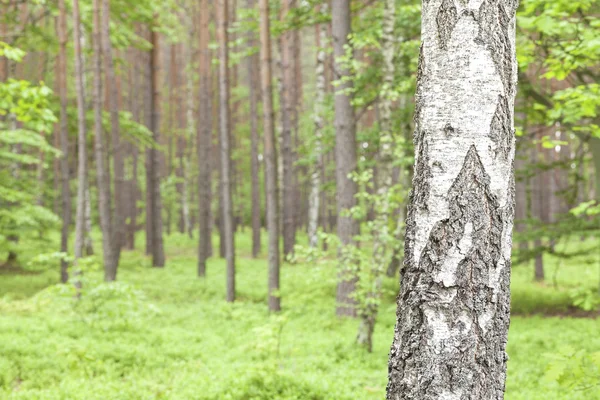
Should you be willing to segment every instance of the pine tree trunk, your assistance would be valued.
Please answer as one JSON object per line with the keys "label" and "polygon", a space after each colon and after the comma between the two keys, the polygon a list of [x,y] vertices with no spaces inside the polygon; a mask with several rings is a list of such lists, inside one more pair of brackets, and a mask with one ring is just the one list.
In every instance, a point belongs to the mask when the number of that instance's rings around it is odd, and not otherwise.
{"label": "pine tree trunk", "polygon": [[221,168],[222,212],[221,216],[225,243],[225,255],[227,266],[227,289],[226,298],[229,303],[235,301],[235,260],[234,237],[233,210],[231,183],[232,173],[231,169],[230,138],[230,117],[228,69],[229,65],[228,42],[228,0],[217,0],[217,39],[219,47],[219,93],[220,141]]}
{"label": "pine tree trunk", "polygon": [[276,312],[281,310],[281,300],[279,295],[280,271],[279,226],[277,160],[274,120],[272,85],[271,37],[269,15],[269,0],[259,0],[260,18],[260,69],[263,112],[264,152],[266,184],[266,214],[268,234],[268,264],[269,276],[268,280],[269,296],[268,305],[270,311]]}
{"label": "pine tree trunk", "polygon": [[[346,213],[356,205],[357,184],[348,176],[351,172],[355,171],[357,163],[356,148],[356,127],[354,113],[349,92],[353,83],[349,80],[350,72],[342,59],[346,54],[346,48],[350,46],[349,37],[351,30],[350,0],[332,0],[332,24],[333,44],[335,60],[334,71],[334,78],[338,83],[335,88],[334,106],[335,110],[334,122],[336,139],[335,151],[337,195],[337,230],[342,246],[353,245],[353,238],[358,232],[358,223]],[[336,299],[337,303],[336,312],[337,316],[356,316],[356,311],[352,295],[355,289],[356,278],[351,273],[346,260],[342,260],[344,251],[340,250],[340,261],[342,265],[338,283]]]}
{"label": "pine tree trunk", "polygon": [[[58,34],[60,46],[57,65],[57,75],[60,103],[60,121],[59,126],[61,150],[60,162],[61,182],[61,212],[63,225],[61,231],[61,252],[68,253],[68,241],[71,219],[71,194],[70,190],[69,153],[68,121],[67,108],[68,103],[67,82],[67,22],[66,9],[64,0],[59,0]],[[68,280],[68,265],[64,258],[61,262],[61,282],[65,284]]]}
{"label": "pine tree trunk", "polygon": [[[309,246],[315,248],[318,244],[318,229],[321,193],[321,177],[323,161],[322,146],[322,139],[324,124],[324,115],[326,87],[325,74],[325,70],[327,35],[327,28],[326,24],[319,24],[316,29],[316,45],[317,49],[316,72],[316,91],[314,107],[314,114],[315,138],[313,154],[314,162],[311,166],[308,214],[308,228]],[[320,12],[324,14],[327,13],[327,4],[322,4]]]}
{"label": "pine tree trunk", "polygon": [[[150,190],[151,202],[151,213],[152,245],[151,250],[153,267],[165,267],[165,260],[163,238],[162,205],[160,187],[160,172],[158,151],[154,148],[149,150],[150,154],[149,160],[150,170],[150,185],[146,190]],[[150,80],[152,92],[151,110],[150,114],[151,118],[151,123],[150,130],[152,131],[154,141],[158,144],[160,136],[161,99],[160,94],[161,92],[159,76],[161,68],[161,57],[159,43],[159,33],[152,29],[151,36],[151,42],[152,46],[150,72],[151,78]]]}
{"label": "pine tree trunk", "polygon": [[415,121],[415,170],[408,212],[404,268],[402,272],[394,340],[390,353],[387,400],[408,399],[429,400],[452,399],[504,399],[507,357],[505,352],[510,314],[510,270],[511,240],[514,212],[514,98],[516,90],[515,20],[517,2],[512,0],[485,0],[473,8],[453,0],[431,0],[423,2],[422,43],[418,70]]}
{"label": "pine tree trunk", "polygon": [[[257,105],[259,92],[257,78],[258,80],[258,56],[254,54],[247,58],[248,84],[249,90],[251,140],[251,178],[252,186],[251,190],[252,214],[252,255],[255,259],[259,254],[261,250],[261,207],[260,184],[259,176],[260,172],[260,166],[258,158],[259,152],[258,113],[258,109]],[[256,46],[256,41],[253,32],[248,32],[248,45],[251,49]],[[255,4],[255,0],[247,0],[247,7],[254,10]]]}
{"label": "pine tree trunk", "polygon": [[105,72],[111,124],[111,142],[113,162],[114,188],[114,212],[112,215],[112,221],[113,237],[111,241],[113,246],[113,255],[114,259],[111,262],[110,274],[107,280],[112,281],[116,280],[118,266],[120,257],[120,253],[124,243],[125,233],[125,192],[124,169],[124,160],[120,136],[119,108],[118,101],[120,94],[117,85],[117,78],[115,74],[112,50],[112,46],[110,38],[110,0],[103,0],[103,29],[102,33],[103,39],[103,48],[106,68]]}
{"label": "pine tree trunk", "polygon": [[[543,224],[544,220],[543,178],[544,172],[539,171],[539,166],[541,163],[539,157],[542,153],[535,145],[531,151],[531,162],[538,170],[532,179],[531,201],[532,203],[532,215],[537,221],[540,227]],[[542,246],[542,240],[539,236],[534,239],[534,249],[536,249],[534,264],[534,279],[537,281],[544,281],[545,277],[544,264]]]}
{"label": "pine tree trunk", "polygon": [[84,257],[85,243],[85,222],[86,192],[88,188],[87,163],[86,125],[85,116],[85,98],[84,75],[81,40],[79,0],[73,0],[73,29],[75,56],[75,72],[78,118],[78,182],[76,213],[75,246],[74,250],[75,260]]}
{"label": "pine tree trunk", "polygon": [[[283,168],[282,175],[282,212],[283,248],[284,258],[293,253],[295,242],[295,217],[294,168],[294,156],[292,146],[293,115],[294,111],[293,87],[295,79],[293,65],[294,48],[293,45],[293,31],[283,32],[280,38],[281,56],[281,81],[280,92],[281,114],[281,155]],[[289,12],[295,5],[295,0],[282,0],[281,19],[284,20]]]}
{"label": "pine tree trunk", "polygon": [[200,7],[200,27],[199,31],[200,59],[200,85],[199,89],[200,101],[200,120],[198,126],[198,138],[197,142],[198,150],[199,176],[198,185],[199,219],[198,276],[202,277],[206,276],[206,261],[210,257],[209,246],[211,239],[211,200],[210,196],[211,176],[212,114],[212,93],[211,70],[211,61],[209,45],[210,39],[210,29],[209,24],[210,18],[208,0],[201,0]]}
{"label": "pine tree trunk", "polygon": [[185,55],[186,99],[186,131],[184,145],[184,153],[182,158],[183,182],[183,191],[181,200],[183,229],[191,239],[193,237],[191,215],[189,199],[190,193],[190,153],[189,149],[192,148],[195,124],[194,113],[193,82],[194,77],[193,70],[192,44],[194,37],[193,20],[190,14],[188,24],[190,33],[189,42],[185,47]]}
{"label": "pine tree trunk", "polygon": [[100,223],[103,236],[103,250],[105,281],[112,281],[116,276],[116,268],[114,268],[114,250],[113,239],[114,237],[111,218],[110,189],[110,178],[108,170],[108,165],[106,165],[107,155],[102,124],[102,56],[101,17],[100,0],[93,0],[93,6],[94,20],[93,33],[94,55],[93,67],[94,77],[94,115],[95,157],[97,173],[98,201],[99,205]]}

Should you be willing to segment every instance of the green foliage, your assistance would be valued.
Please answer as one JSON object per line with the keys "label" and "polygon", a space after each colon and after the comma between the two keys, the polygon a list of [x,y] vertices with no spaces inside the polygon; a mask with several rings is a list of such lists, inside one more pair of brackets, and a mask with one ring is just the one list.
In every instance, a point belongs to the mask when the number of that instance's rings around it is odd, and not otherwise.
{"label": "green foliage", "polygon": [[552,360],[549,364],[543,378],[547,382],[557,384],[560,391],[566,394],[570,392],[577,391],[591,394],[600,388],[600,352],[589,352],[569,346],[565,346],[556,353],[546,355]]}
{"label": "green foliage", "polygon": [[572,300],[573,305],[585,311],[592,311],[597,310],[600,306],[600,296],[597,290],[582,287],[575,289],[570,292],[570,296]]}

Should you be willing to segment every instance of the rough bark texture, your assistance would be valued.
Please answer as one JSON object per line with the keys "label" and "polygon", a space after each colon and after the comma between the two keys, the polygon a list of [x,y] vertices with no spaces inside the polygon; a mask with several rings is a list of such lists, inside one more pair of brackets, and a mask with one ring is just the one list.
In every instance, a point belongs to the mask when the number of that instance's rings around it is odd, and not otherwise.
{"label": "rough bark texture", "polygon": [[[313,154],[315,161],[311,167],[310,178],[310,187],[308,213],[308,229],[309,245],[315,248],[318,244],[318,229],[321,194],[321,175],[323,166],[322,139],[324,124],[324,113],[326,89],[325,66],[326,59],[327,25],[323,23],[317,26],[316,31],[317,56],[316,65],[316,93],[314,107],[314,120],[315,138]],[[320,12],[324,14],[327,12],[327,4],[322,4]]]}
{"label": "rough bark texture", "polygon": [[75,259],[78,259],[84,256],[85,242],[85,222],[86,193],[88,186],[87,179],[87,150],[86,135],[85,112],[85,97],[84,86],[81,38],[79,0],[73,0],[73,35],[75,54],[75,72],[78,118],[78,182],[76,216],[75,243],[74,251]]}
{"label": "rough bark texture", "polygon": [[[335,150],[338,218],[337,225],[338,236],[343,246],[352,245],[354,236],[358,233],[358,222],[348,215],[347,211],[355,206],[356,202],[357,185],[348,175],[355,170],[357,161],[356,150],[356,129],[354,112],[350,96],[348,92],[352,85],[351,81],[347,79],[350,73],[342,59],[346,54],[346,48],[349,44],[349,35],[351,31],[350,0],[332,0],[332,22],[333,44],[335,60],[334,67],[334,80],[339,82],[335,88],[334,106],[335,110],[334,122],[336,141]],[[355,278],[342,268],[339,278],[336,298],[338,304],[336,310],[337,316],[356,316],[356,311],[352,297],[355,287]],[[340,260],[342,265],[346,264],[345,260]]]}
{"label": "rough bark texture", "polygon": [[[163,238],[162,205],[160,187],[160,174],[159,155],[157,149],[150,149],[148,158],[147,173],[149,176],[147,189],[150,197],[151,241],[151,246],[152,262],[154,267],[164,267],[165,261]],[[151,50],[150,80],[152,95],[150,115],[151,119],[150,130],[152,131],[154,141],[158,143],[160,136],[160,124],[161,100],[160,95],[161,91],[159,75],[161,67],[161,59],[159,43],[159,35],[154,29],[151,33],[152,52]]]}
{"label": "rough bark texture", "polygon": [[199,221],[198,275],[202,277],[206,275],[206,261],[210,255],[209,246],[211,239],[211,210],[210,191],[211,179],[210,173],[211,165],[212,125],[211,95],[212,91],[209,42],[209,24],[210,18],[209,13],[208,0],[202,0],[200,6],[200,27],[199,31],[200,37],[200,80],[199,84],[200,108],[200,120],[198,126],[198,151],[199,173],[198,190],[199,212]]}
{"label": "rough bark texture", "polygon": [[[259,176],[260,172],[260,166],[258,158],[259,150],[258,113],[258,109],[257,105],[259,92],[258,83],[258,55],[252,54],[247,60],[250,112],[251,138],[251,176],[252,186],[251,190],[252,212],[252,255],[255,259],[259,254],[261,250],[261,207],[260,184]],[[256,41],[253,32],[248,32],[248,45],[251,49],[256,46]],[[255,7],[255,0],[247,0],[247,7],[251,9]]]}
{"label": "rough bark texture", "polygon": [[112,46],[110,38],[110,0],[103,0],[103,10],[102,14],[103,20],[102,42],[106,68],[105,72],[111,125],[111,140],[114,182],[114,211],[112,215],[112,221],[113,237],[110,239],[113,247],[113,258],[110,263],[110,268],[106,272],[105,278],[109,281],[116,281],[117,270],[119,262],[121,249],[124,243],[125,233],[125,192],[124,169],[124,162],[120,137],[120,131],[118,99],[120,94],[117,85],[117,78],[115,74],[112,50]]}
{"label": "rough bark texture", "polygon": [[101,17],[100,0],[94,0],[93,4],[94,12],[94,24],[93,33],[94,55],[93,61],[94,81],[94,124],[95,146],[95,154],[98,194],[98,199],[100,219],[100,224],[103,237],[102,241],[103,247],[103,257],[105,276],[106,281],[114,280],[113,273],[116,274],[112,263],[114,259],[113,232],[111,217],[110,186],[110,174],[106,163],[107,157],[104,134],[102,124],[102,52]]}
{"label": "rough bark texture", "polygon": [[428,400],[504,399],[507,356],[505,352],[509,322],[510,296],[509,292],[511,241],[514,210],[514,185],[513,166],[514,150],[513,111],[516,82],[515,23],[516,2],[509,0],[491,0],[464,2],[449,0],[423,1],[422,44],[416,96],[415,139],[416,167],[407,220],[404,269],[402,273],[394,340],[390,354],[387,398],[391,400],[407,399]]}
{"label": "rough bark texture", "polygon": [[274,124],[272,85],[271,42],[271,37],[269,17],[269,0],[259,0],[260,16],[260,65],[263,113],[264,151],[266,186],[266,211],[268,235],[268,266],[269,273],[268,282],[269,298],[268,303],[270,311],[279,311],[281,307],[281,300],[278,293],[279,289],[280,267],[278,195],[278,177],[276,143]]}
{"label": "rough bark texture", "polygon": [[[68,252],[68,241],[71,218],[71,200],[69,168],[69,149],[68,126],[67,105],[68,101],[67,84],[67,55],[66,50],[68,38],[67,37],[67,24],[66,9],[64,0],[59,0],[58,32],[60,47],[57,65],[57,77],[60,102],[60,120],[59,125],[61,152],[60,160],[61,192],[61,213],[62,217],[61,242],[61,252]],[[66,283],[68,279],[68,265],[66,261],[62,259],[61,264],[61,282]]]}
{"label": "rough bark texture", "polygon": [[[283,252],[285,258],[292,253],[295,243],[295,220],[294,159],[292,139],[294,108],[293,90],[295,79],[293,64],[294,48],[293,38],[294,32],[288,31],[282,34],[280,38],[281,56],[281,83],[280,87],[281,115],[281,145],[280,149],[283,169],[282,174],[282,216]],[[282,0],[281,19],[285,19],[290,10],[295,4],[295,0]]]}
{"label": "rough bark texture", "polygon": [[228,0],[217,0],[217,39],[219,47],[219,100],[220,136],[221,174],[222,182],[221,186],[222,194],[222,221],[225,244],[225,255],[227,266],[227,283],[226,298],[229,303],[235,301],[235,259],[233,213],[233,207],[231,185],[231,179],[230,128],[230,93],[228,77],[229,56],[228,51]]}

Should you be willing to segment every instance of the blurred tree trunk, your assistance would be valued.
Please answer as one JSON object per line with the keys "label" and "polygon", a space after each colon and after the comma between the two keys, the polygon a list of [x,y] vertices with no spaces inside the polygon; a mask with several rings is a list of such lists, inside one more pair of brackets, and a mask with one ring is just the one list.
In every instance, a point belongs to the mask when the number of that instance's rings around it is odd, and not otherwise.
{"label": "blurred tree trunk", "polygon": [[[286,31],[280,35],[281,71],[280,101],[281,105],[281,154],[283,167],[282,186],[283,207],[282,212],[283,222],[283,254],[285,258],[292,253],[295,243],[296,228],[295,215],[295,198],[294,159],[292,139],[294,104],[293,94],[295,79],[295,71],[293,67],[294,50],[293,31]],[[295,0],[282,0],[281,15],[281,20],[284,21],[289,12],[295,5]]]}
{"label": "blurred tree trunk", "polygon": [[[160,166],[158,150],[153,148],[148,150],[147,173],[149,175],[147,191],[149,191],[150,204],[151,236],[151,245],[152,263],[154,267],[164,267],[165,261],[163,238],[162,205],[160,186]],[[150,61],[150,80],[152,95],[152,99],[150,103],[150,129],[153,134],[153,140],[159,144],[160,136],[161,100],[161,85],[160,81],[161,61],[160,42],[159,33],[152,29],[151,34],[151,41],[152,47]]]}
{"label": "blurred tree trunk", "polygon": [[[346,213],[356,205],[357,184],[349,176],[356,168],[357,163],[356,146],[356,126],[354,112],[349,92],[352,87],[349,70],[343,59],[347,53],[347,47],[350,46],[349,37],[351,30],[350,0],[332,0],[332,26],[334,57],[334,80],[338,82],[335,88],[334,106],[335,110],[334,126],[335,126],[336,141],[335,150],[337,195],[337,230],[342,247],[354,245],[353,237],[358,233],[358,222]],[[338,316],[356,316],[355,303],[352,297],[356,283],[356,279],[352,274],[343,255],[344,251],[340,249],[340,261],[342,265],[336,295],[337,305],[336,312]]]}
{"label": "blurred tree trunk", "polygon": [[121,250],[124,244],[125,232],[125,199],[124,160],[120,136],[119,107],[118,102],[121,94],[118,85],[118,78],[115,74],[111,40],[110,39],[110,0],[103,0],[103,34],[103,48],[106,68],[105,72],[111,124],[111,142],[113,162],[114,186],[114,209],[112,227],[114,236],[112,240],[113,250],[112,254],[114,258],[111,262],[111,269],[105,277],[106,281],[112,281],[116,280],[117,270],[119,262]]}
{"label": "blurred tree trunk", "polygon": [[220,143],[222,190],[222,221],[225,244],[225,256],[227,264],[227,291],[226,298],[229,303],[235,301],[235,259],[233,213],[231,182],[232,173],[231,168],[230,129],[230,93],[228,77],[229,60],[228,45],[228,0],[217,0],[217,40],[219,47],[219,91]]}
{"label": "blurred tree trunk", "polygon": [[103,236],[103,259],[104,263],[105,281],[112,281],[116,275],[116,269],[114,251],[115,247],[113,241],[114,236],[111,218],[111,205],[110,174],[106,165],[107,153],[102,123],[102,55],[101,12],[101,0],[93,0],[93,35],[94,59],[93,63],[94,81],[94,92],[93,96],[94,106],[94,117],[95,157],[97,173],[98,200],[100,219],[100,223]]}
{"label": "blurred tree trunk", "polygon": [[418,68],[415,119],[415,166],[413,188],[408,209],[404,267],[402,271],[394,340],[390,353],[387,399],[417,399],[422,400],[455,399],[502,399],[505,387],[507,357],[506,350],[510,313],[511,238],[514,214],[514,98],[516,91],[515,17],[517,5],[513,0],[483,1],[476,10],[464,9],[465,3],[448,0],[423,1],[422,42]]}
{"label": "blurred tree trunk", "polygon": [[[532,216],[537,219],[539,230],[545,221],[544,214],[544,191],[543,184],[545,172],[540,170],[542,163],[539,156],[543,156],[543,149],[540,143],[536,146],[532,146],[531,157],[531,163],[535,166],[536,172],[535,176],[532,178],[531,201]],[[534,241],[534,248],[536,251],[534,266],[534,279],[537,281],[544,281],[545,278],[542,245],[542,239],[538,233]]]}
{"label": "blurred tree trunk", "polygon": [[198,184],[199,220],[198,275],[202,277],[206,276],[206,261],[210,255],[209,245],[211,241],[211,197],[211,181],[212,113],[212,101],[211,62],[209,43],[210,45],[210,28],[209,24],[210,18],[208,0],[200,0],[200,26],[199,33],[200,61],[199,65],[200,75],[199,89],[200,101],[200,120],[198,126],[198,144],[199,179]]}
{"label": "blurred tree trunk", "polygon": [[[317,52],[316,65],[316,90],[314,108],[314,119],[315,137],[313,153],[314,160],[310,172],[310,187],[308,213],[308,229],[309,245],[314,248],[318,245],[318,227],[321,196],[321,177],[323,165],[322,142],[323,130],[325,122],[324,115],[326,88],[325,71],[327,36],[327,25],[323,23],[316,26],[316,31],[315,36]],[[327,5],[323,3],[320,7],[320,13],[327,14]]]}
{"label": "blurred tree trunk", "polygon": [[[129,184],[128,215],[129,223],[127,227],[127,232],[126,245],[129,250],[135,250],[135,237],[137,230],[137,221],[138,213],[137,202],[139,193],[138,174],[139,151],[137,145],[133,144],[130,146],[132,161],[131,177]],[[141,122],[140,113],[140,108],[138,95],[140,88],[138,77],[140,73],[138,66],[138,50],[133,48],[130,51],[130,61],[131,65],[130,74],[130,107],[133,120],[139,123]]]}
{"label": "blurred tree trunk", "polygon": [[[60,114],[59,131],[61,150],[60,162],[61,190],[61,214],[62,218],[61,241],[61,252],[68,253],[68,242],[71,219],[71,199],[70,182],[69,159],[68,115],[67,114],[68,99],[67,82],[67,19],[65,1],[59,0],[59,13],[57,26],[59,42],[59,53],[56,67],[57,79],[60,102]],[[61,282],[65,284],[68,280],[68,263],[64,258],[61,262]]]}
{"label": "blurred tree trunk", "polygon": [[[247,67],[249,92],[251,140],[251,183],[252,219],[252,255],[255,259],[259,254],[261,250],[261,207],[260,184],[259,176],[260,172],[260,166],[258,158],[259,153],[258,112],[257,106],[259,91],[258,86],[258,54],[253,54],[246,59]],[[248,32],[248,46],[253,49],[256,45],[256,40],[253,32]],[[255,8],[255,0],[247,0],[247,6],[250,10]]]}
{"label": "blurred tree trunk", "polygon": [[[78,119],[78,182],[76,216],[75,243],[74,253],[76,259],[84,257],[85,243],[85,236],[86,193],[88,189],[86,128],[85,113],[86,113],[85,104],[84,67],[82,57],[81,32],[81,26],[79,4],[79,0],[73,0],[73,36],[75,55],[75,73]],[[62,6],[64,7],[64,0],[60,0]]]}
{"label": "blurred tree trunk", "polygon": [[268,264],[269,276],[268,280],[269,296],[268,304],[270,311],[276,312],[281,310],[281,299],[279,294],[280,274],[280,267],[278,194],[278,177],[276,141],[274,122],[272,76],[271,37],[269,14],[269,0],[259,0],[260,18],[260,67],[263,113],[264,151],[266,186],[266,214],[268,234]]}

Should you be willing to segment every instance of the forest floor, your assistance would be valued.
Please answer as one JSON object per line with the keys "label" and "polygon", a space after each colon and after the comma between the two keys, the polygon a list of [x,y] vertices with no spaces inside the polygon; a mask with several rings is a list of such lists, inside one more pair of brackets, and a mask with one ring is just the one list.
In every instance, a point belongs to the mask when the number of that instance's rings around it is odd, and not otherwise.
{"label": "forest floor", "polygon": [[[117,285],[99,285],[100,271],[87,272],[84,283],[88,288],[80,301],[74,301],[71,286],[54,285],[58,277],[58,267],[34,274],[11,271],[0,274],[0,399],[204,399],[222,400],[321,399],[336,400],[384,399],[388,353],[393,334],[397,279],[386,278],[384,298],[375,333],[373,354],[354,345],[358,321],[335,318],[334,311],[336,270],[334,266],[323,264],[284,264],[282,272],[282,314],[270,316],[266,308],[267,265],[264,256],[256,261],[250,257],[249,230],[237,236],[237,300],[235,304],[225,304],[225,262],[217,258],[210,259],[207,279],[196,278],[196,242],[177,233],[167,238],[168,267],[154,270],[141,252],[124,252]],[[589,400],[600,399],[599,388],[558,385],[554,378],[563,365],[573,369],[573,358],[582,353],[600,350],[600,319],[547,316],[554,314],[568,315],[571,289],[580,286],[594,287],[598,281],[598,265],[575,259],[559,263],[547,258],[548,284],[532,283],[532,267],[522,265],[513,267],[513,311],[508,348],[509,360],[506,400]]]}

